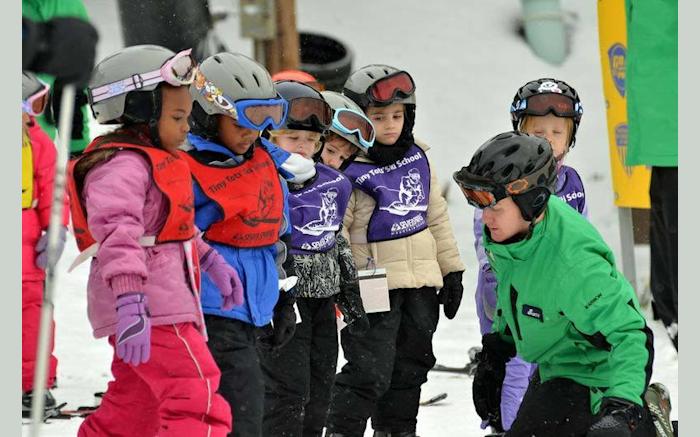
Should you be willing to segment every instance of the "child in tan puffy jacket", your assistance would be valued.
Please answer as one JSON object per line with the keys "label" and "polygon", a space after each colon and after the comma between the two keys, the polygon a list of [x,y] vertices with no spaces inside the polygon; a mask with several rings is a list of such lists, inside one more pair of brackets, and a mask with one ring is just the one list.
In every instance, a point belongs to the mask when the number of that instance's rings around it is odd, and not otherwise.
{"label": "child in tan puffy jacket", "polygon": [[376,133],[374,145],[364,154],[358,154],[344,170],[352,182],[354,189],[345,213],[344,225],[358,270],[386,271],[386,286],[372,289],[374,293],[388,293],[389,311],[369,313],[370,329],[363,337],[341,330],[341,341],[347,363],[336,377],[327,425],[329,436],[355,437],[363,435],[367,420],[371,415],[375,436],[414,436],[421,388],[435,362],[431,341],[439,319],[439,304],[443,304],[445,316],[454,318],[461,300],[463,265],[460,260],[447,213],[447,206],[425,152],[429,147],[415,142],[412,133],[415,117],[415,84],[408,73],[386,65],[369,65],[353,73],[345,83],[343,93],[361,107],[374,126]]}

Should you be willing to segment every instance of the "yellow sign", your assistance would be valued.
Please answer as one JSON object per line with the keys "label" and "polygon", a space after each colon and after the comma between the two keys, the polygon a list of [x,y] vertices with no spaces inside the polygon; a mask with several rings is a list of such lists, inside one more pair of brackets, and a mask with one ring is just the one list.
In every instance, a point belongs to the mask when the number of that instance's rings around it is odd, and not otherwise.
{"label": "yellow sign", "polygon": [[610,158],[612,174],[615,204],[620,207],[637,208],[650,208],[650,202],[648,193],[650,181],[650,169],[644,166],[635,166],[631,167],[625,165],[627,149],[627,110],[625,92],[626,38],[625,0],[598,0],[598,22],[603,84],[607,113]]}

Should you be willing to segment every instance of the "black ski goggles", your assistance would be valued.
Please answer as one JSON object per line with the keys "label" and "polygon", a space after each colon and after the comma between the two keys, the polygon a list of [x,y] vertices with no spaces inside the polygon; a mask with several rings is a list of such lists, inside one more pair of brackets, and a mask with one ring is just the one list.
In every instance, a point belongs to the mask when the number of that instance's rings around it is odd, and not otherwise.
{"label": "black ski goggles", "polygon": [[570,97],[559,93],[544,93],[542,94],[536,94],[516,102],[511,107],[511,113],[522,113],[539,116],[543,116],[552,113],[560,117],[565,117],[580,118],[584,112],[581,104]]}
{"label": "black ski goggles", "polygon": [[321,130],[325,131],[331,126],[333,114],[331,107],[323,100],[307,97],[301,97],[289,100],[289,108],[287,118],[287,124],[299,123],[302,124],[312,124],[316,126]]}

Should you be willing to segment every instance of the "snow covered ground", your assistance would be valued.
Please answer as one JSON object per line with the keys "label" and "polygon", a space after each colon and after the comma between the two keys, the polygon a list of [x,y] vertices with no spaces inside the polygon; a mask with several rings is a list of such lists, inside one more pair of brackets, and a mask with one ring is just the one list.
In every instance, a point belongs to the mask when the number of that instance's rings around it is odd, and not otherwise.
{"label": "snow covered ground", "polygon": [[[418,2],[357,0],[350,5],[320,0],[302,0],[297,2],[299,29],[330,34],[349,44],[355,55],[354,67],[375,63],[387,63],[408,70],[417,82],[417,136],[433,146],[430,155],[440,180],[448,184],[452,172],[464,165],[475,149],[494,134],[510,129],[508,107],[515,91],[525,81],[548,75],[567,80],[579,91],[586,111],[578,135],[577,145],[566,162],[578,169],[585,183],[591,219],[620,259],[617,213],[613,203],[598,44],[596,2],[561,1],[571,14],[573,28],[572,53],[563,66],[553,67],[536,58],[523,41],[515,37],[514,26],[521,4],[515,0]],[[85,286],[88,273],[87,262],[70,274],[64,273],[78,251],[73,241],[69,241],[60,265],[60,277],[56,301],[56,353],[59,359],[59,387],[54,393],[58,400],[68,402],[70,407],[92,404],[94,392],[104,390],[110,377],[111,350],[105,340],[93,340],[87,319]],[[472,229],[472,209],[456,190],[452,190],[449,200],[450,214],[462,257],[468,268],[464,275],[465,297],[455,320],[441,319],[434,343],[438,363],[462,367],[467,360],[467,349],[480,343],[473,293],[476,282]],[[421,408],[418,421],[418,434],[424,437],[443,436],[483,436],[471,399],[471,377],[431,372],[423,390],[424,399],[447,391],[448,399],[436,405]],[[656,356],[652,381],[663,381],[672,392],[673,417],[677,419],[678,365],[677,356],[661,325],[649,318],[655,337]],[[116,2],[109,0],[85,0],[86,6],[100,33],[98,60],[122,46]],[[231,50],[251,54],[252,44],[238,35],[237,3],[230,0],[209,0],[215,8],[231,10],[232,16],[217,25],[217,29]],[[67,421],[55,421],[43,427],[42,436],[75,436],[80,420]],[[639,247],[637,251],[638,283],[648,283],[649,248]]]}

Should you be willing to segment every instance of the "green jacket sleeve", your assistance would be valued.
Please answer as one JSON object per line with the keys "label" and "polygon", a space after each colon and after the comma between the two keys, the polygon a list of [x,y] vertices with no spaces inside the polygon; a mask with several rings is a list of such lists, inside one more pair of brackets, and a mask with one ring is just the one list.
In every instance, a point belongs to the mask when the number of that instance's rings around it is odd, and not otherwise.
{"label": "green jacket sleeve", "polygon": [[[82,0],[22,0],[22,16],[34,21],[43,22],[59,17],[74,17],[89,21],[88,13]],[[82,104],[74,108],[74,124],[76,119],[80,122],[80,126],[74,126],[72,138],[70,142],[70,152],[80,152],[86,148],[89,143],[90,138],[89,121],[89,113],[87,104]],[[57,128],[56,124],[48,119],[45,113],[36,118],[41,126],[53,141],[55,137]],[[39,77],[53,88],[54,82],[54,77],[42,73]]]}
{"label": "green jacket sleeve", "polygon": [[575,267],[569,270],[562,281],[561,292],[558,296],[559,307],[573,324],[576,329],[599,347],[609,348],[609,389],[605,392],[604,397],[620,397],[642,406],[642,397],[650,376],[653,353],[650,332],[646,326],[646,321],[640,312],[634,290],[624,277],[616,270],[612,255],[592,254],[578,259]]}

